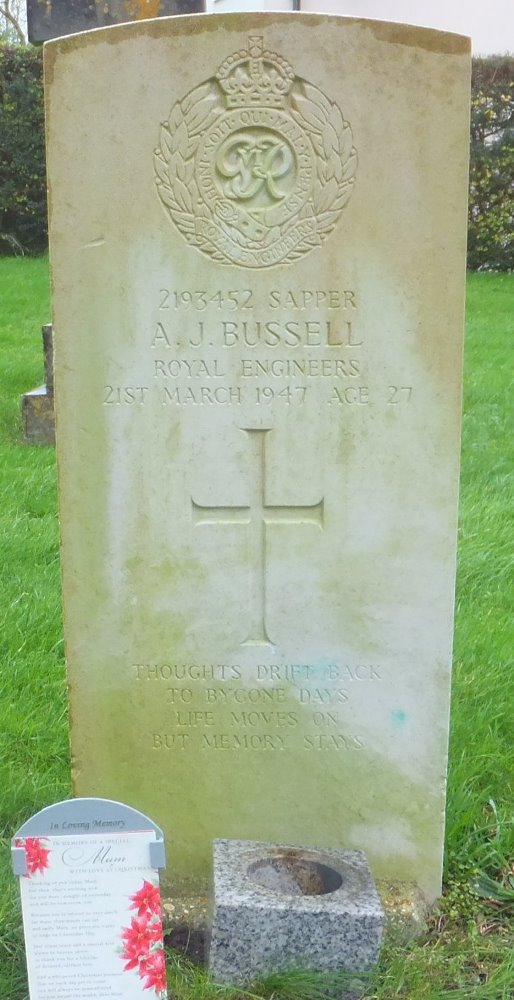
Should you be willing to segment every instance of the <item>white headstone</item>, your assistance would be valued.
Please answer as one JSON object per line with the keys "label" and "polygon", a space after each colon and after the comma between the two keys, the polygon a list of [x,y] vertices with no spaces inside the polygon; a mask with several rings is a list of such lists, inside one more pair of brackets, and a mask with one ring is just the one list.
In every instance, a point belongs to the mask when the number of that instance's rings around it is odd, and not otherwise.
{"label": "white headstone", "polygon": [[221,837],[364,849],[376,877],[415,881],[433,899],[440,890],[453,618],[467,191],[469,40],[405,25],[312,15],[260,14],[158,19],[53,41],[46,46],[46,70],[57,417],[65,615],[76,791],[121,798],[155,816],[172,836],[170,876],[175,892],[200,892],[208,877],[212,838]]}

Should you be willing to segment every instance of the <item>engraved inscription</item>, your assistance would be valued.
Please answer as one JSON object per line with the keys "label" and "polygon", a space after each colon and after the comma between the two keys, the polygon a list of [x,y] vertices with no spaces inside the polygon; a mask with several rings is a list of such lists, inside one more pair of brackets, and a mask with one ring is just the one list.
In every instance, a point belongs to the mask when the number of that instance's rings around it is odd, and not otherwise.
{"label": "engraved inscription", "polygon": [[[259,663],[242,668],[240,664],[184,663],[133,663],[132,670],[138,682],[149,682],[149,693],[156,692],[162,702],[161,683],[172,681],[173,686],[166,686],[167,703],[170,707],[166,714],[168,731],[152,733],[152,746],[155,751],[209,750],[294,751],[353,751],[365,748],[362,736],[345,729],[352,716],[347,714],[347,707],[356,688],[365,689],[383,679],[382,668],[376,664],[348,664],[323,661],[317,663]],[[191,681],[199,681],[193,688]]]}
{"label": "engraved inscription", "polygon": [[[141,386],[111,384],[104,386],[102,400],[105,408],[131,407],[134,413],[150,407],[204,409],[253,407],[273,414],[280,409],[307,407],[316,396],[323,407],[363,416],[373,408],[391,408],[404,412],[416,397],[415,386],[401,384],[409,379],[390,370],[381,386],[374,376],[358,316],[356,293],[342,284],[339,288],[266,289],[256,292],[246,288],[227,288],[217,283],[202,289],[159,288],[152,329],[147,336],[152,360],[145,376],[152,384]],[[313,391],[314,380],[324,383]]]}
{"label": "engraved inscription", "polygon": [[[206,750],[283,751],[297,749],[297,744],[285,733],[262,734],[258,733],[204,733],[200,735],[199,749]],[[338,733],[313,733],[303,735],[300,744],[301,748],[308,751],[317,750],[326,750],[355,751],[364,749],[365,745],[360,736]],[[195,742],[194,735],[187,732],[175,733],[152,733],[152,748],[158,751],[165,750],[174,751],[187,749]]]}
{"label": "engraved inscription", "polygon": [[412,386],[389,386],[389,390],[388,405],[395,405],[409,403],[412,395]]}
{"label": "engraved inscription", "polygon": [[220,290],[210,294],[203,290],[187,290],[171,292],[167,289],[160,289],[159,310],[173,309],[178,310],[193,310],[202,312],[211,307],[220,309],[225,308],[230,311],[253,309],[253,293],[250,289],[232,290],[225,292]]}
{"label": "engraved inscription", "polygon": [[[159,294],[159,310],[190,310],[202,312],[210,309],[225,309],[232,311],[254,309],[254,295],[252,290],[246,288],[210,291],[193,289],[173,290],[162,288]],[[306,309],[353,310],[357,308],[355,291],[348,289],[288,289],[284,290],[270,289],[267,298],[267,305],[271,310],[283,309],[290,311],[302,311]]]}
{"label": "engraved inscription", "polygon": [[198,504],[192,498],[192,511],[195,524],[230,523],[239,523],[251,526],[253,549],[250,604],[250,611],[252,618],[248,637],[242,645],[272,644],[266,624],[266,529],[269,524],[286,523],[311,523],[323,528],[323,499],[316,504],[291,506],[281,505],[271,505],[266,502],[266,458],[265,441],[268,430],[242,428],[248,435],[252,451],[251,472],[251,503],[245,507],[229,506],[210,507]]}
{"label": "engraved inscription", "polygon": [[[317,247],[333,230],[352,191],[357,162],[350,125],[344,119],[339,107],[312,84],[297,77],[288,62],[280,55],[265,49],[262,36],[252,35],[247,48],[229,55],[214,77],[195,88],[172,107],[168,121],[161,125],[160,144],[154,155],[156,190],[167,213],[188,243],[219,262],[257,268],[292,262]],[[196,308],[206,308],[208,300],[204,297]],[[169,308],[169,299],[165,298],[161,308]]]}
{"label": "engraved inscription", "polygon": [[353,323],[348,321],[341,322],[314,320],[301,319],[284,321],[256,319],[246,320],[221,320],[217,323],[207,326],[203,320],[198,320],[173,334],[171,325],[161,319],[157,322],[151,344],[152,348],[159,347],[171,348],[184,344],[196,348],[206,345],[227,348],[232,348],[240,346],[255,348],[262,345],[270,348],[287,347],[298,349],[304,347],[322,347],[337,348],[362,346],[363,341],[356,338]]}
{"label": "engraved inscription", "polygon": [[[160,406],[211,406],[239,406],[247,403],[272,410],[275,405],[301,407],[311,397],[312,386],[297,384],[283,384],[286,379],[327,379],[326,391],[321,398],[322,403],[331,407],[360,408],[377,403],[395,407],[406,405],[412,400],[413,387],[390,387],[386,390],[375,387],[371,397],[369,387],[352,381],[362,376],[358,359],[337,360],[322,358],[297,362],[284,359],[241,359],[238,377],[246,383],[242,385],[198,384],[197,379],[222,378],[227,377],[221,372],[210,374],[215,370],[202,361],[201,370],[195,371],[183,361],[158,359],[154,361],[153,377],[158,384],[142,387],[105,385],[102,392],[102,404],[107,407],[130,407],[137,410],[156,397]],[[329,379],[350,380],[349,384],[330,384]],[[260,384],[263,377],[274,380],[276,384]],[[195,380],[192,384],[185,380]]]}
{"label": "engraved inscription", "polygon": [[142,386],[144,387],[124,386],[120,387],[108,385],[104,387],[104,396],[103,401],[104,405],[141,405],[145,404],[146,394],[150,391],[150,387]]}
{"label": "engraved inscription", "polygon": [[[247,667],[244,672],[248,679],[252,679],[257,684],[273,683],[274,685],[289,682],[295,685],[313,681],[327,683],[363,683],[383,680],[382,668],[376,664],[361,663],[353,664],[343,664],[332,662],[323,662],[319,664],[307,663],[278,664],[258,663],[254,669]],[[243,666],[238,664],[188,663],[157,663],[149,662],[133,664],[132,668],[137,681],[201,681],[220,682],[241,681],[243,677]],[[233,698],[237,701],[257,701],[261,698],[265,700],[283,700],[285,696],[285,688],[279,687],[268,688],[258,687],[247,689],[235,688],[206,688],[207,701],[211,700]]]}
{"label": "engraved inscription", "polygon": [[286,750],[286,738],[277,734],[273,735],[252,733],[240,735],[236,734],[215,734],[211,735],[203,734],[202,741],[202,749],[227,750],[238,750],[242,749],[251,750]]}

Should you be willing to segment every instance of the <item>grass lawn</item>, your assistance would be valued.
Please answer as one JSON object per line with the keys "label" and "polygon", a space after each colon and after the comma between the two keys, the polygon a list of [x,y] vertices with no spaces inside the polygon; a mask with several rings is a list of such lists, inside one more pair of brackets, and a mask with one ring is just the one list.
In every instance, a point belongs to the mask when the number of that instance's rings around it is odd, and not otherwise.
{"label": "grass lawn", "polygon": [[[514,595],[513,545],[514,531],[514,447],[512,342],[514,331],[514,275],[477,274],[469,276],[459,560],[447,822],[445,895],[424,939],[406,946],[387,939],[379,968],[366,987],[365,1000],[443,1000],[511,1000],[514,996]],[[70,794],[67,722],[60,597],[54,449],[22,445],[19,395],[44,381],[40,328],[50,317],[46,259],[0,259],[0,481],[1,584],[0,779],[0,1000],[25,1000],[27,993],[16,879],[11,875],[9,850],[11,833],[33,812]],[[181,1000],[230,999],[242,994],[211,986],[203,973],[172,951],[169,957],[169,995]],[[254,996],[298,1000],[322,996],[327,984],[318,978],[302,975],[277,978],[255,988]],[[513,888],[503,901],[492,900],[511,874]],[[480,897],[472,888],[479,878],[489,898]]]}

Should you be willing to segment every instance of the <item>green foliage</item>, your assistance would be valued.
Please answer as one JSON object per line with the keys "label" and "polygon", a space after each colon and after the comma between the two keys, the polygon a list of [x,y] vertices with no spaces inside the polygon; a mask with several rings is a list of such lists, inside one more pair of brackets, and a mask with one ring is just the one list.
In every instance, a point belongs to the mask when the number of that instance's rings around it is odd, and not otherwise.
{"label": "green foliage", "polygon": [[472,868],[468,860],[462,858],[456,850],[452,849],[448,851],[447,864],[448,873],[445,880],[444,894],[438,905],[438,915],[442,917],[444,921],[448,921],[454,924],[471,925],[477,916],[477,900],[473,888],[474,881],[478,876],[477,870]]}
{"label": "green foliage", "polygon": [[514,874],[507,874],[502,882],[493,879],[484,872],[480,872],[471,883],[472,891],[480,898],[486,899],[489,903],[502,911],[507,911],[510,915],[514,915]]}
{"label": "green foliage", "polygon": [[27,252],[36,253],[45,249],[47,241],[46,220],[46,188],[42,78],[42,55],[40,50],[30,47],[8,47],[0,45],[0,254],[16,255]]}
{"label": "green foliage", "polygon": [[468,247],[468,267],[473,270],[509,271],[514,269],[514,56],[475,59],[473,63],[472,86],[470,184]]}

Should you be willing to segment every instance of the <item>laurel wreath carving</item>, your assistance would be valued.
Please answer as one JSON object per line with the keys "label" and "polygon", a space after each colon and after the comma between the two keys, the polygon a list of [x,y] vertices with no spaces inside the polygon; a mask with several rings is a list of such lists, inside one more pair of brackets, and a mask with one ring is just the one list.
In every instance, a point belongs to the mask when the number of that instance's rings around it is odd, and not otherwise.
{"label": "laurel wreath carving", "polygon": [[[357,153],[354,147],[351,127],[344,119],[338,106],[327,99],[319,89],[305,81],[298,81],[302,85],[293,91],[290,113],[299,125],[308,131],[316,154],[317,174],[312,197],[312,210],[316,219],[318,240],[306,240],[297,246],[288,256],[289,260],[296,259],[328,236],[335,226],[342,210],[352,193],[357,165]],[[309,205],[300,212],[301,217],[308,213]]]}
{"label": "laurel wreath carving", "polygon": [[[315,221],[315,229],[292,249],[279,263],[291,262],[320,244],[332,231],[352,192],[357,164],[357,153],[354,147],[351,128],[338,107],[313,85],[296,78],[290,97],[289,114],[308,135],[315,153],[316,174],[310,199],[298,214],[276,229],[276,238],[283,236],[300,220],[311,218]],[[155,177],[159,196],[172,220],[188,242],[218,261],[229,264],[235,263],[199,231],[197,219],[212,221],[212,213],[202,199],[195,176],[195,156],[201,138],[225,113],[217,83],[212,80],[199,86],[172,107],[168,121],[161,126],[160,143],[154,154]]]}
{"label": "laurel wreath carving", "polygon": [[202,217],[208,220],[211,215],[201,199],[195,176],[195,155],[201,134],[209,128],[223,112],[213,83],[209,82],[196,88],[172,107],[168,122],[161,124],[160,145],[153,156],[158,192],[172,219],[187,241],[220,261],[225,261],[225,257],[216,248],[197,233],[195,220]]}

